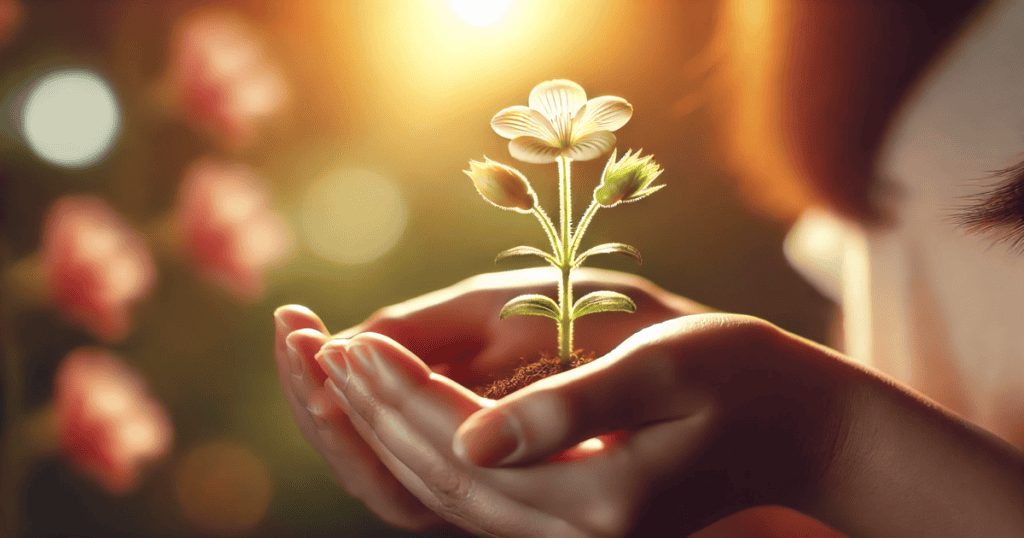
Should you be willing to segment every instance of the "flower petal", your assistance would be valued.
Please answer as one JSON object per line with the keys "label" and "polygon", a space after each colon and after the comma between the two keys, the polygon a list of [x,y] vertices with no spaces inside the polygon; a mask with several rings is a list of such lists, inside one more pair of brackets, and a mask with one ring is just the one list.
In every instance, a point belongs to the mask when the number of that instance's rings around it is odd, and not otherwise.
{"label": "flower petal", "polygon": [[540,111],[524,106],[514,106],[505,109],[494,116],[491,121],[491,125],[495,132],[505,138],[512,139],[523,136],[529,136],[546,140],[555,140],[555,134],[550,122]]}
{"label": "flower petal", "polygon": [[584,161],[593,159],[599,156],[615,146],[616,140],[615,135],[608,131],[598,131],[585,136],[577,141],[563,152],[563,154],[575,161]]}
{"label": "flower petal", "polygon": [[520,161],[534,163],[542,164],[554,162],[562,152],[562,149],[552,145],[546,141],[538,138],[527,136],[524,136],[513,139],[509,144],[509,150],[511,155]]}
{"label": "flower petal", "polygon": [[611,96],[603,96],[592,99],[586,103],[586,108],[582,118],[574,121],[573,136],[579,138],[598,131],[615,131],[625,125],[632,116],[632,106],[625,100],[619,97]]}
{"label": "flower petal", "polygon": [[586,103],[586,94],[583,88],[574,82],[567,80],[553,80],[540,83],[531,91],[528,102],[530,107],[538,110],[554,123],[556,119],[562,117],[571,118],[580,107]]}

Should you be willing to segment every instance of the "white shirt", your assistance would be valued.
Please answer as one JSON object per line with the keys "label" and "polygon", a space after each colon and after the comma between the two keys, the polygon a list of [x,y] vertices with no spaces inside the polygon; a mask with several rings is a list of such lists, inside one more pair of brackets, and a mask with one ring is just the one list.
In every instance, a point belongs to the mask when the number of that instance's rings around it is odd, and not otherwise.
{"label": "white shirt", "polygon": [[992,173],[1012,166],[1024,159],[1024,0],[1006,0],[987,7],[961,40],[957,40],[919,84],[890,130],[877,164],[877,177],[895,186],[895,225],[883,230],[864,230],[841,221],[820,210],[807,211],[787,236],[786,253],[792,264],[816,286],[843,306],[846,353],[853,359],[878,368],[1015,444],[1024,448],[1024,255],[982,236],[970,235],[950,220],[968,196],[990,190]]}

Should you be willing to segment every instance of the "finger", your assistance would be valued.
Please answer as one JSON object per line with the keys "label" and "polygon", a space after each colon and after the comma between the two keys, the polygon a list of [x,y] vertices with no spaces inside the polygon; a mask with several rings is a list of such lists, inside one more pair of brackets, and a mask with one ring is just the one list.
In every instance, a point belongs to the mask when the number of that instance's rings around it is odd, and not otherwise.
{"label": "finger", "polygon": [[286,349],[290,371],[290,383],[293,393],[299,402],[305,404],[309,402],[309,394],[316,389],[320,389],[327,376],[313,358],[323,344],[328,341],[327,335],[315,329],[305,328],[291,332],[285,339]]}
{"label": "finger", "polygon": [[[290,386],[287,374],[291,374],[297,370],[301,371],[302,365],[293,362],[288,353],[286,339],[289,334],[300,329],[311,329],[321,333],[326,336],[328,332],[321,319],[309,309],[300,305],[287,305],[278,308],[274,313],[275,323],[275,357],[279,375],[283,386]],[[310,372],[313,366],[319,369],[318,365],[308,365]]]}
{"label": "finger", "polygon": [[564,524],[559,520],[508,498],[466,472],[451,450],[451,439],[457,426],[474,411],[480,408],[481,398],[441,376],[433,375],[427,367],[406,349],[384,336],[370,333],[358,336],[346,342],[332,341],[319,356],[332,379],[328,382],[346,405],[352,422],[391,470],[429,506],[451,521],[475,530],[501,536],[525,536],[550,535],[552,525]]}
{"label": "finger", "polygon": [[714,407],[710,395],[692,390],[681,376],[680,340],[689,337],[699,339],[702,326],[701,316],[690,316],[655,325],[636,334],[606,356],[584,366],[540,381],[497,402],[494,407],[478,411],[460,426],[455,438],[455,449],[473,464],[484,466],[506,465],[533,462],[550,457],[596,435],[631,429],[658,421],[683,419]]}
{"label": "finger", "polygon": [[[376,454],[353,428],[350,421],[327,394],[323,386],[323,381],[305,373],[292,376],[293,389],[299,400],[306,402],[305,414],[300,418],[313,424],[316,433],[306,436],[333,470],[342,486],[349,494],[363,501],[367,508],[390,525],[412,530],[424,530],[440,521],[383,466]],[[326,335],[311,329],[301,329],[290,334],[285,341],[290,352],[304,358],[296,362],[305,368],[307,361],[313,361],[318,372],[324,372],[313,358],[327,340]]]}
{"label": "finger", "polygon": [[323,394],[332,402],[330,414],[324,418],[325,426],[321,431],[328,452],[324,452],[327,460],[346,492],[362,501],[369,510],[390,525],[410,530],[421,531],[438,525],[442,520],[421,502],[392,472],[382,461],[353,425],[335,396],[333,383],[328,379]]}
{"label": "finger", "polygon": [[450,448],[451,438],[459,424],[488,402],[461,386],[444,377],[435,374],[413,354],[389,338],[375,333],[364,333],[349,340],[334,339],[323,347],[316,359],[322,363],[330,378],[345,394],[357,393],[361,404],[353,406],[372,426],[376,426],[375,416],[382,411],[397,413],[395,420],[416,425],[406,433],[411,436],[424,436],[420,441],[441,448],[444,453]]}
{"label": "finger", "polygon": [[326,339],[327,331],[321,320],[310,309],[297,305],[289,305],[278,308],[275,312],[275,361],[280,381],[286,397],[304,435],[312,443],[315,437],[309,420],[302,420],[306,414],[305,407],[309,390],[296,391],[294,378],[297,373],[312,371],[303,364],[303,359],[288,349],[287,338],[293,331],[308,329],[321,334]]}
{"label": "finger", "polygon": [[[411,470],[381,442],[375,430],[357,413],[352,412],[348,415],[351,424],[390,472],[395,477],[424,504],[434,510],[436,514],[453,523],[476,534],[485,534],[480,527],[460,516],[452,503],[445,505],[440,503],[429,487],[416,473]],[[328,383],[336,397],[343,401],[342,407],[349,409],[348,399],[341,390],[329,379]]]}
{"label": "finger", "polygon": [[331,463],[330,454],[325,445],[323,430],[322,417],[327,416],[332,410],[333,404],[322,396],[323,388],[309,372],[304,355],[312,356],[328,338],[325,334],[315,329],[305,328],[290,333],[285,339],[287,373],[281,373],[281,382],[297,425],[306,440]]}
{"label": "finger", "polygon": [[324,458],[347,492],[363,501],[366,506],[383,520],[392,525],[412,530],[422,530],[436,524],[440,521],[390,474],[329,397],[322,386],[323,378],[327,376],[313,358],[328,338],[326,328],[317,316],[304,307],[293,305],[280,308],[275,312],[276,326],[275,352],[279,375],[290,407],[303,436]]}

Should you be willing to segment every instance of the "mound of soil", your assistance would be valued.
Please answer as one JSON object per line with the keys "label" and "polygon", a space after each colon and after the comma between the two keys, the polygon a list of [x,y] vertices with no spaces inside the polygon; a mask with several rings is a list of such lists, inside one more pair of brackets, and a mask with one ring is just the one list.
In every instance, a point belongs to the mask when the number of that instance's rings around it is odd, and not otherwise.
{"label": "mound of soil", "polygon": [[547,351],[541,351],[539,359],[533,362],[527,363],[525,358],[520,359],[522,363],[509,376],[472,389],[480,396],[496,400],[524,388],[537,381],[591,362],[596,358],[594,353],[576,349],[571,355],[568,365],[563,367],[557,355]]}

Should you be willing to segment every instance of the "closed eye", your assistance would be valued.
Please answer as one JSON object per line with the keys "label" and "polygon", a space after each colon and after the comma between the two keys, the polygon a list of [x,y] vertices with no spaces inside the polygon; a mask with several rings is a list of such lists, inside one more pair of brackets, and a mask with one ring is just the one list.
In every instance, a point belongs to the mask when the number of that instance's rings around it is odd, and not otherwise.
{"label": "closed eye", "polygon": [[1006,244],[1016,253],[1024,253],[1024,161],[1016,165],[995,173],[989,178],[994,180],[993,186],[985,192],[967,198],[965,203],[957,209],[952,221],[969,232],[986,236],[996,243]]}

